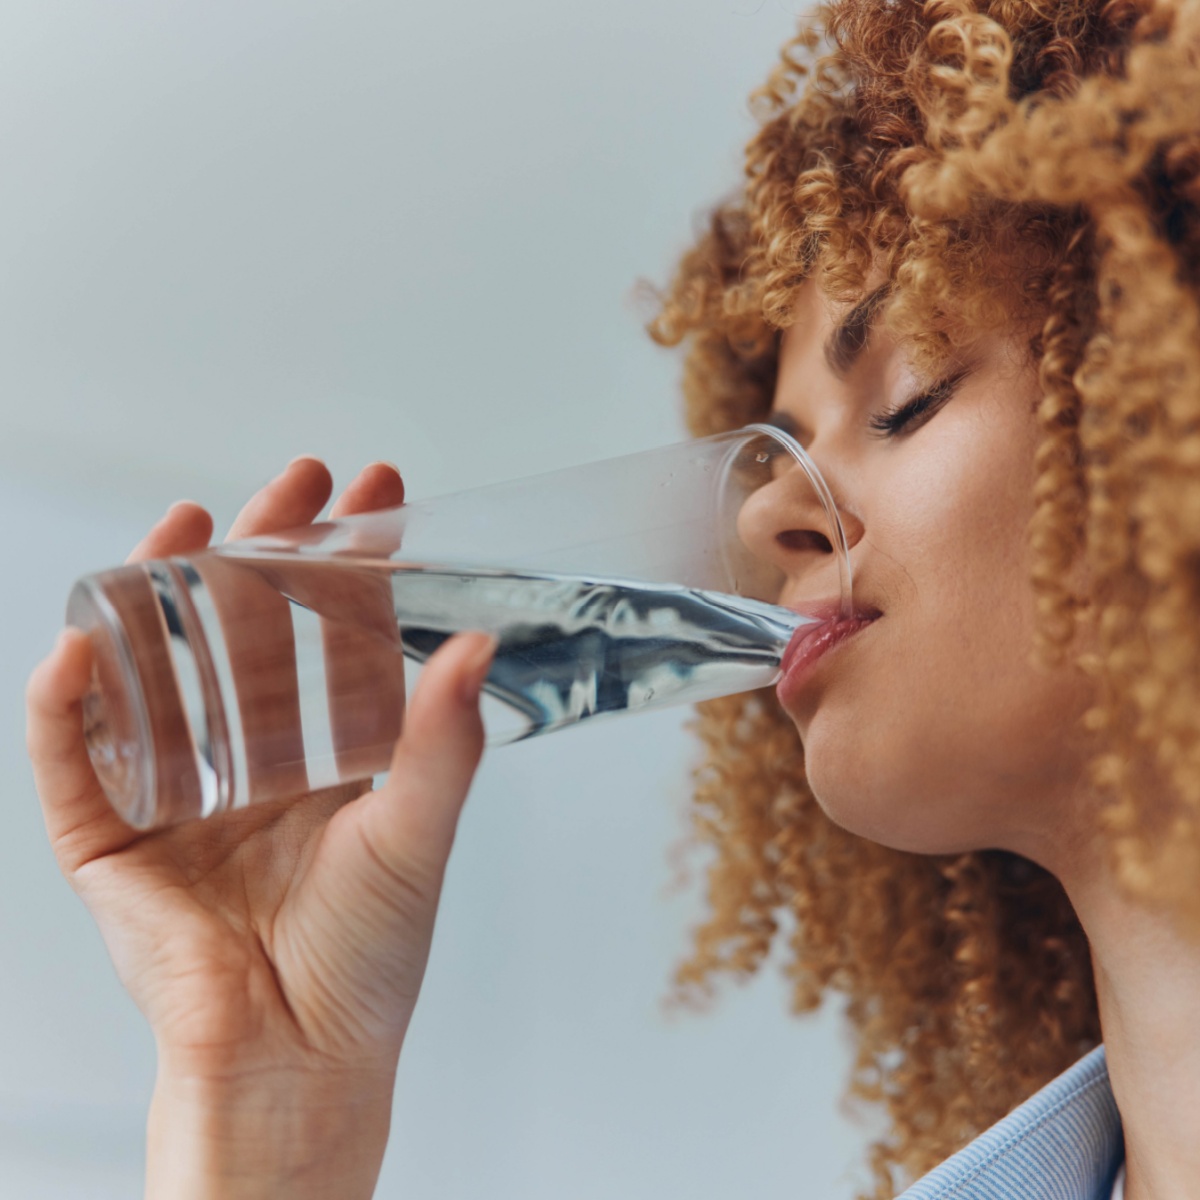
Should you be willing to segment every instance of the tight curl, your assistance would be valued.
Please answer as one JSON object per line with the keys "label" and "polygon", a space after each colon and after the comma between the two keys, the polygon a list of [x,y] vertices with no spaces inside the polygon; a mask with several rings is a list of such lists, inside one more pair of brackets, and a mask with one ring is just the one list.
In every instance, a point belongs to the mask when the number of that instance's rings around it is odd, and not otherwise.
{"label": "tight curl", "polygon": [[[1088,767],[1119,881],[1131,897],[1168,908],[1193,932],[1200,927],[1200,231],[1200,4],[1166,0],[834,0],[805,22],[752,102],[760,127],[746,149],[744,188],[717,208],[679,265],[648,330],[661,345],[684,344],[685,418],[697,437],[760,420],[771,407],[780,338],[802,284],[814,278],[833,301],[858,301],[881,271],[890,284],[887,323],[929,367],[974,333],[1020,321],[1040,330],[1030,346],[1041,375],[1034,514],[1028,531],[1038,620],[1034,660],[1048,667],[1070,662],[1094,680],[1096,699],[1082,720],[1105,746]],[[886,1106],[890,1132],[870,1149],[876,1197],[888,1197],[979,1134],[1101,1038],[1088,943],[1059,883],[1039,866],[1000,850],[925,857],[884,848],[841,830],[824,815],[806,783],[803,744],[769,690],[700,704],[695,727],[705,751],[695,777],[694,834],[713,856],[707,875],[708,914],[674,980],[674,999],[693,1006],[713,996],[715,975],[751,976],[783,933],[795,1012],[813,1011],[829,989],[842,994],[858,1039],[849,1095]]]}

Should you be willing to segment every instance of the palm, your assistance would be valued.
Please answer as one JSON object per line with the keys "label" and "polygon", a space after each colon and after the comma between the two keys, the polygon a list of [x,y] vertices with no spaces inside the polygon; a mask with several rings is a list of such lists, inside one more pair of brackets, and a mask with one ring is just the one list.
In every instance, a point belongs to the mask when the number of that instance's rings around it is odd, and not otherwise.
{"label": "palm", "polygon": [[[97,917],[123,980],[155,1028],[177,1048],[201,1048],[209,1058],[226,1051],[242,1067],[247,1046],[277,1062],[281,1055],[345,1060],[373,1055],[402,1038],[408,1005],[394,1003],[399,996],[415,997],[428,947],[420,932],[436,900],[437,880],[426,890],[415,886],[400,898],[411,906],[413,940],[400,938],[386,963],[348,910],[362,901],[338,864],[364,835],[355,799],[368,791],[364,782],[258,806],[214,823],[193,823],[146,836],[76,866],[72,880]],[[262,1030],[288,1045],[262,1045]]]}

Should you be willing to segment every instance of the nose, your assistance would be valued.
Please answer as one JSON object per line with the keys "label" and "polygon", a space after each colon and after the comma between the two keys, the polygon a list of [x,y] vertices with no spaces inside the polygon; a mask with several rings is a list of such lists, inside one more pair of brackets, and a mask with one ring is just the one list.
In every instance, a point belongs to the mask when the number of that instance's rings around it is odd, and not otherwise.
{"label": "nose", "polygon": [[[781,601],[794,597],[808,599],[838,594],[839,578],[835,534],[816,488],[798,463],[784,455],[773,464],[772,478],[750,493],[741,505],[736,524],[738,537],[755,561],[774,568],[783,575]],[[852,550],[864,534],[862,522],[845,506],[833,479],[821,472],[842,523],[848,549]]]}

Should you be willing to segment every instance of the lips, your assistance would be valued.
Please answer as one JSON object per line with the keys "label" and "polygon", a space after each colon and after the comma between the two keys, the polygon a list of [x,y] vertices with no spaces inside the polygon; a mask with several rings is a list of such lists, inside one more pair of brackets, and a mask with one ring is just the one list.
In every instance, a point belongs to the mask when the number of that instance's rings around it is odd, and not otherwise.
{"label": "lips", "polygon": [[805,646],[844,625],[869,623],[883,614],[878,608],[868,605],[854,605],[851,618],[843,618],[840,600],[825,600],[803,605],[802,609],[798,606],[788,606],[795,612],[819,623],[806,625],[797,630],[788,645],[781,660],[781,670],[786,675],[793,660]]}
{"label": "lips", "polygon": [[840,601],[829,601],[804,606],[802,613],[797,607],[792,610],[814,619],[819,623],[804,626],[794,634],[785,651],[781,661],[782,678],[777,688],[781,701],[785,704],[796,695],[816,663],[827,651],[867,626],[883,614],[878,609],[870,606],[856,606],[850,618],[842,617]]}

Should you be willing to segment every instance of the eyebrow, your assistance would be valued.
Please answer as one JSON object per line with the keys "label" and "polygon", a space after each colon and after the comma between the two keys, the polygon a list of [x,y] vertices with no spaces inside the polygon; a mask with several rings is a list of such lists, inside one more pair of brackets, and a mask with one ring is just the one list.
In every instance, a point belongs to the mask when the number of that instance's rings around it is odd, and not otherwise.
{"label": "eyebrow", "polygon": [[[875,319],[890,293],[891,284],[884,284],[877,288],[855,306],[835,328],[824,346],[825,359],[830,368],[839,378],[845,376],[866,348]],[[762,423],[780,428],[804,445],[811,439],[811,431],[793,416],[781,410],[773,409],[762,419]]]}
{"label": "eyebrow", "polygon": [[825,360],[836,376],[842,377],[848,372],[866,348],[876,316],[890,292],[890,284],[884,284],[872,292],[855,306],[833,331],[824,347]]}

